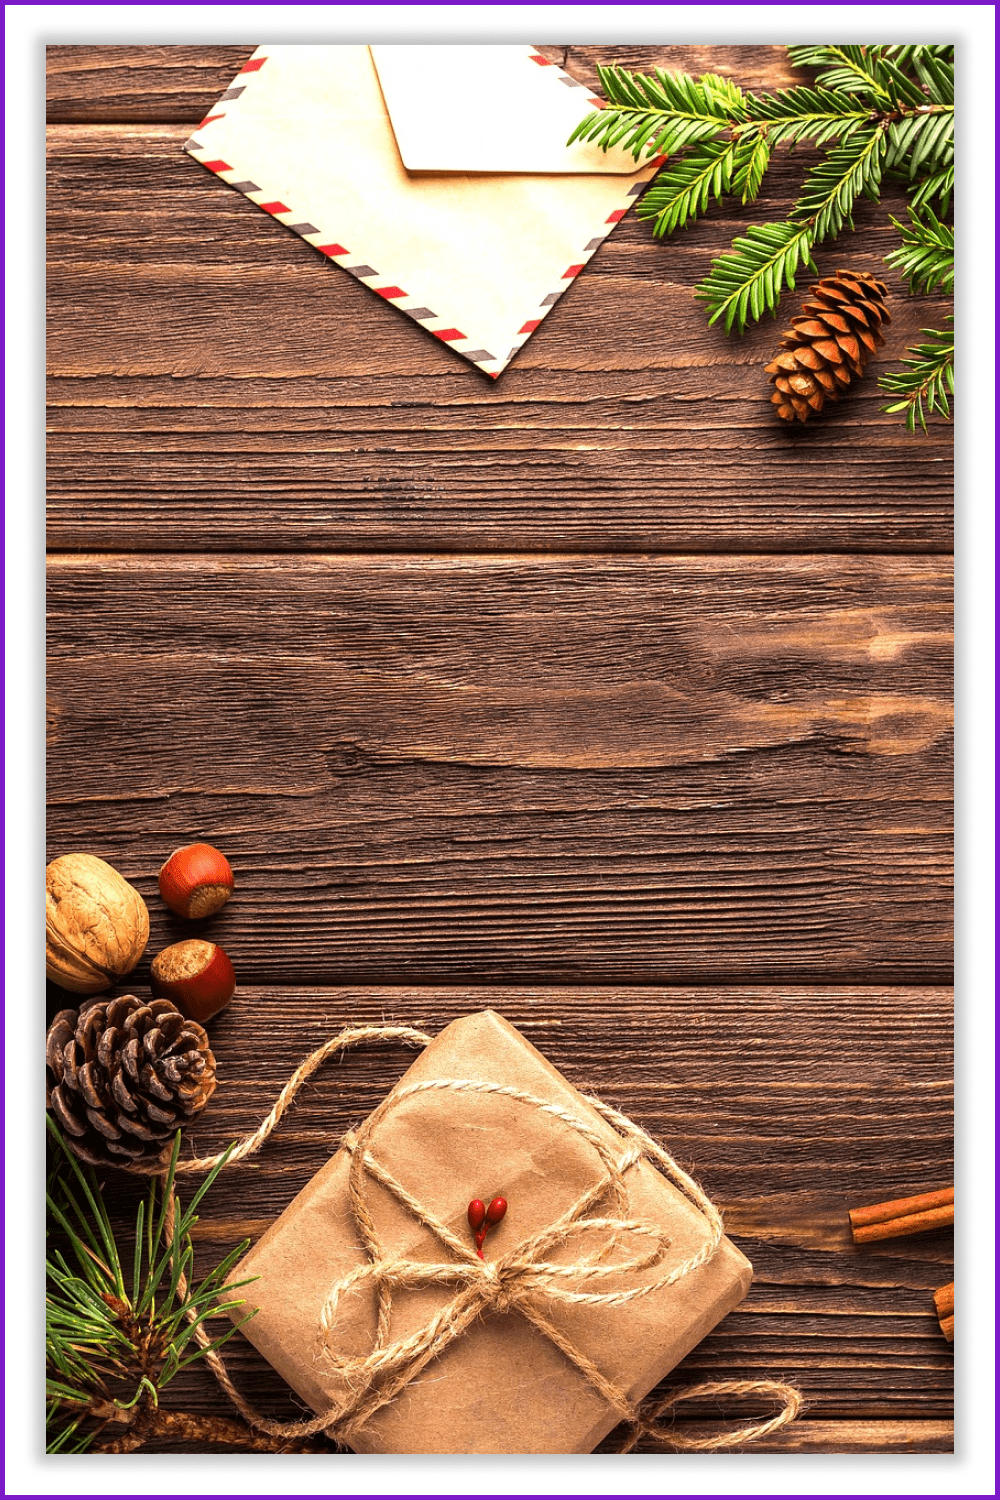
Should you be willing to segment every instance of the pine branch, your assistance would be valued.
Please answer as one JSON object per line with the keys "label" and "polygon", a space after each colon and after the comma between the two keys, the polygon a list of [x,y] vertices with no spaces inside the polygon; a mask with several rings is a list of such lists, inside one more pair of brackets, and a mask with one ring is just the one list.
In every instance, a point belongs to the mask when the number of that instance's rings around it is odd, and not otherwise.
{"label": "pine branch", "polygon": [[[69,1257],[55,1244],[47,1257],[46,1333],[47,1373],[47,1452],[86,1451],[109,1420],[125,1423],[131,1433],[141,1432],[150,1412],[158,1409],[160,1392],[178,1370],[204,1354],[201,1344],[186,1353],[190,1340],[207,1319],[241,1305],[230,1294],[248,1282],[223,1283],[249,1242],[237,1247],[198,1284],[194,1284],[192,1231],[198,1220],[194,1210],[225,1161],[208,1174],[185,1210],[172,1194],[180,1133],[162,1186],[154,1178],[137,1211],[130,1281],[126,1287],[122,1256],[93,1168],[83,1166],[68,1149],[52,1118],[48,1125],[61,1155],[60,1171],[54,1174],[48,1198],[50,1231],[65,1240]],[[233,1324],[209,1345],[217,1348],[237,1331]],[[173,1206],[173,1223],[168,1234],[169,1207]]]}
{"label": "pine branch", "polygon": [[890,170],[907,179],[912,204],[929,212],[932,201],[946,213],[954,182],[954,49],[941,45],[819,45],[789,47],[792,63],[819,69],[818,81],[756,96],[715,75],[692,76],[657,69],[650,77],[615,67],[598,70],[609,105],[582,120],[571,138],[627,147],[638,162],[645,154],[671,157],[637,209],[658,237],[685,226],[724,194],[739,195],[744,203],[756,198],[775,147],[809,141],[829,148],[821,161],[810,169],[788,221],[753,227],[714,263],[695,294],[708,305],[711,324],[722,317],[726,330],[744,331],[747,321],[774,310],[800,265],[815,270],[811,248],[853,225],[853,206],[862,194],[878,202],[882,177]]}
{"label": "pine branch", "polygon": [[642,153],[674,155],[683,148],[718,136],[740,118],[742,94],[735,86],[711,74],[697,80],[683,73],[671,74],[657,68],[654,76],[629,73],[619,67],[598,68],[601,85],[611,107],[593,112],[579,123],[568,140],[594,141],[606,150],[615,145],[631,151],[637,161]]}
{"label": "pine branch", "polygon": [[658,237],[686,225],[700,213],[704,213],[712,196],[717,200],[731,190],[733,173],[737,158],[737,143],[703,142],[663,171],[646,193],[637,208],[637,217],[653,220],[653,231]]}
{"label": "pine branch", "polygon": [[885,153],[885,138],[882,132],[876,131],[864,136],[856,137],[848,144],[832,149],[823,160],[809,172],[801,197],[792,210],[792,221],[810,225],[814,242],[834,237],[846,223],[853,229],[851,211],[857,198],[863,193],[876,198],[882,171],[882,159]]}
{"label": "pine branch", "polygon": [[916,184],[911,194],[910,205],[916,209],[926,207],[936,199],[939,213],[943,216],[948,214],[954,189],[955,170],[953,164],[933,173]]}
{"label": "pine branch", "polygon": [[240,1420],[153,1408],[146,1411],[121,1432],[119,1413],[111,1408],[98,1413],[111,1430],[108,1436],[96,1446],[96,1451],[103,1453],[134,1452],[152,1440],[222,1445],[252,1452],[279,1453],[332,1453],[333,1445],[325,1439],[300,1439],[276,1438],[253,1430]]}
{"label": "pine branch", "polygon": [[950,418],[950,399],[954,394],[954,332],[922,329],[932,342],[915,346],[907,351],[911,357],[903,360],[904,370],[885,374],[879,381],[880,388],[903,398],[881,409],[889,414],[906,413],[906,429],[913,434],[918,423],[923,431],[927,430],[927,413],[936,413],[946,418]]}
{"label": "pine branch", "polygon": [[937,289],[952,293],[954,289],[954,229],[940,222],[928,207],[918,212],[912,205],[908,208],[910,224],[906,226],[892,217],[891,222],[901,231],[903,242],[902,247],[884,258],[888,266],[901,272],[913,293],[929,293]]}
{"label": "pine branch", "polygon": [[710,325],[723,316],[727,333],[735,325],[742,331],[749,316],[757,320],[765,310],[773,312],[785,287],[794,290],[796,270],[802,265],[818,274],[811,256],[812,230],[808,224],[773,223],[748,227],[746,237],[734,239],[732,251],[717,258],[708,277],[696,290],[696,297],[707,302],[711,312]]}

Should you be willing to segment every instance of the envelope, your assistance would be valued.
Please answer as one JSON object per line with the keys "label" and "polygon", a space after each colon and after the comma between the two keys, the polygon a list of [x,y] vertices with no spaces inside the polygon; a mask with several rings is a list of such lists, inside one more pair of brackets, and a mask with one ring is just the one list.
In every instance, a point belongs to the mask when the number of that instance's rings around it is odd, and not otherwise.
{"label": "envelope", "polygon": [[444,46],[278,45],[258,48],[183,149],[323,255],[487,375],[497,378],[560,299],[656,173],[662,156],[637,164],[628,153],[566,142],[574,125],[601,102],[531,46]]}
{"label": "envelope", "polygon": [[[593,142],[566,144],[574,128],[585,115],[604,106],[601,99],[534,49],[509,45],[380,45],[369,48],[402,162],[409,172],[608,174],[635,175],[639,167],[631,153],[618,147],[606,152]],[[437,100],[447,107],[429,108],[429,101]]]}

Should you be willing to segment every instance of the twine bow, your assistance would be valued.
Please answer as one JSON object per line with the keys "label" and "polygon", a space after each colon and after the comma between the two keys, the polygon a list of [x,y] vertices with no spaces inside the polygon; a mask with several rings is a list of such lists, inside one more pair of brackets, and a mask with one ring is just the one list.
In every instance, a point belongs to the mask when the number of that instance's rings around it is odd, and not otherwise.
{"label": "twine bow", "polygon": [[[712,1260],[723,1238],[722,1216],[690,1176],[642,1129],[598,1099],[584,1095],[588,1104],[617,1132],[617,1150],[590,1123],[557,1104],[512,1087],[471,1079],[430,1079],[395,1090],[342,1145],[352,1156],[347,1190],[356,1227],[368,1260],[335,1282],[321,1309],[317,1338],[319,1356],[345,1384],[346,1392],[328,1411],[300,1422],[276,1422],[255,1411],[236,1390],[222,1359],[199,1324],[194,1330],[215,1376],[248,1423],[274,1436],[303,1437],[322,1431],[345,1442],[483,1316],[518,1314],[549,1339],[629,1428],[619,1452],[631,1452],[641,1439],[683,1450],[706,1451],[735,1446],[767,1434],[794,1419],[802,1403],[799,1391],[779,1381],[725,1381],[688,1387],[641,1407],[573,1342],[551,1317],[552,1304],[567,1303],[618,1307],[672,1285]],[[596,1181],[553,1221],[492,1261],[479,1260],[469,1244],[412,1194],[374,1155],[370,1145],[381,1120],[411,1097],[434,1091],[503,1096],[558,1121],[593,1147],[603,1169]],[[621,1285],[623,1278],[662,1266],[672,1241],[656,1225],[630,1216],[626,1174],[644,1159],[656,1164],[700,1211],[708,1231],[700,1248],[680,1264],[639,1285]],[[772,1418],[711,1438],[691,1439],[664,1431],[659,1421],[679,1402],[725,1394],[761,1396],[784,1404]],[[367,1040],[400,1040],[424,1046],[433,1038],[406,1027],[365,1027],[345,1031],[312,1054],[294,1074],[260,1127],[230,1153],[229,1164],[259,1150],[306,1079],[330,1056]],[[371,1214],[366,1179],[378,1181],[450,1254],[447,1260],[415,1261],[386,1252]],[[345,1297],[374,1289],[377,1301],[377,1328],[368,1354],[344,1355],[334,1348],[337,1310]],[[451,1296],[415,1333],[390,1340],[393,1292],[431,1286],[453,1289]],[[548,1253],[588,1236],[597,1236],[596,1248],[572,1261],[547,1260]],[[178,1164],[178,1171],[209,1171],[220,1159],[214,1156]],[[613,1212],[591,1212],[607,1197]],[[625,1245],[625,1258],[608,1258]]]}

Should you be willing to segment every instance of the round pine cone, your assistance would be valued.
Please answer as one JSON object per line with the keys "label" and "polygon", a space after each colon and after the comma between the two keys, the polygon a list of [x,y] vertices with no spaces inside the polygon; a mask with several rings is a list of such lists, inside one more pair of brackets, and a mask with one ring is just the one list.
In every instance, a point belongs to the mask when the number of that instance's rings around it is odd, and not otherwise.
{"label": "round pine cone", "polygon": [[92,1004],[80,1011],[65,1009],[54,1018],[46,1038],[47,1085],[46,1101],[66,1135],[68,1145],[80,1159],[95,1165],[157,1164],[175,1132],[201,1110],[215,1089],[215,1061],[202,1026],[185,1018],[171,1002],[162,999],[147,1003],[129,995]]}
{"label": "round pine cone", "polygon": [[776,389],[771,399],[782,420],[804,422],[814,413],[819,413],[827,400],[835,401],[854,376],[861,376],[867,359],[884,340],[880,324],[892,321],[885,304],[887,287],[869,274],[838,270],[834,277],[825,278],[812,288],[799,316],[792,319],[792,329],[782,337],[780,352],[766,368]]}

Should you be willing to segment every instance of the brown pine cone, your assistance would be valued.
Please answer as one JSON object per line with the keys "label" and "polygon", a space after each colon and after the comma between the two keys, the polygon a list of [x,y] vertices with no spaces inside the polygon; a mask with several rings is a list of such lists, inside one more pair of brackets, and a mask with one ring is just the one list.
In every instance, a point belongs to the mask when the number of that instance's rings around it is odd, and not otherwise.
{"label": "brown pine cone", "polygon": [[771,375],[776,389],[771,399],[782,420],[804,422],[814,413],[821,412],[827,400],[835,401],[854,376],[861,376],[867,359],[884,340],[880,324],[892,321],[885,304],[887,287],[868,273],[838,270],[834,277],[824,278],[810,290],[809,299],[803,306],[801,315],[792,319],[792,329],[781,339],[781,350],[764,372]]}
{"label": "brown pine cone", "polygon": [[165,1148],[175,1132],[201,1110],[216,1088],[215,1061],[202,1026],[185,1018],[169,1000],[142,1001],[134,995],[94,1003],[79,1011],[68,1009],[57,1014],[49,1029],[46,1044],[47,1080],[46,1099],[76,1156],[94,1165],[156,1164],[167,1155]]}

